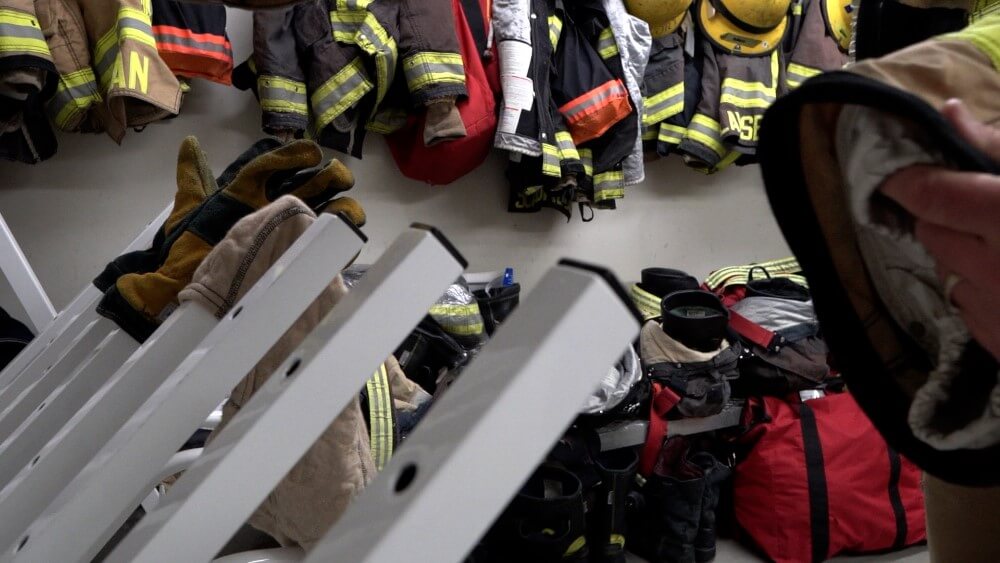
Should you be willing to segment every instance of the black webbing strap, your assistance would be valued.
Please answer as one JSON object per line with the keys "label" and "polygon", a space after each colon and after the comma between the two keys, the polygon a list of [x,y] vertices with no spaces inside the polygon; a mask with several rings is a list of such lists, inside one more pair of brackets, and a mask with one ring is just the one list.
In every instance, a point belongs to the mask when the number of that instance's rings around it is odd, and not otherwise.
{"label": "black webbing strap", "polygon": [[890,465],[889,492],[889,497],[896,525],[896,535],[893,543],[891,549],[896,550],[902,549],[905,545],[908,532],[908,526],[904,507],[902,501],[899,486],[902,468],[902,463],[899,454],[893,449],[887,446]]}
{"label": "black webbing strap", "polygon": [[825,561],[828,557],[830,536],[829,523],[829,510],[828,493],[822,449],[814,412],[805,402],[799,405],[800,420],[806,465],[807,477],[807,487],[809,495],[812,559],[814,563]]}
{"label": "black webbing strap", "polygon": [[461,3],[465,17],[477,47],[478,54],[482,58],[487,57],[487,43],[488,39],[486,27],[486,21],[479,0],[461,0]]}

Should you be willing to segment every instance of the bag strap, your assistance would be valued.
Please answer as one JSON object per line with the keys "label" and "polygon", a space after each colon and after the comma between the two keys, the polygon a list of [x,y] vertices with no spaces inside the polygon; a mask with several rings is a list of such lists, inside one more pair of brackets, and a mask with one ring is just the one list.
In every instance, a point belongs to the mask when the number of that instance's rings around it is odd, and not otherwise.
{"label": "bag strap", "polygon": [[813,563],[818,563],[828,559],[830,540],[829,517],[829,501],[823,454],[814,411],[807,403],[803,402],[799,406],[800,422],[805,456],[809,499],[812,557]]}
{"label": "bag strap", "polygon": [[667,434],[667,424],[666,416],[669,411],[680,402],[681,397],[669,387],[659,382],[652,382],[652,395],[650,405],[650,415],[646,441],[642,450],[640,460],[640,473],[645,476],[650,475],[658,458]]}
{"label": "bag strap", "polygon": [[783,337],[765,328],[729,308],[730,315],[729,326],[742,337],[770,352],[776,352],[784,341]]}
{"label": "bag strap", "polygon": [[486,28],[486,18],[483,13],[479,0],[460,0],[465,17],[467,23],[474,39],[480,58],[487,58],[489,51],[487,45],[488,38]]}
{"label": "bag strap", "polygon": [[896,535],[891,550],[898,550],[905,547],[908,534],[908,525],[899,487],[902,469],[902,463],[900,455],[892,448],[887,445],[887,449],[890,463],[889,494],[889,498],[895,520],[896,528]]}

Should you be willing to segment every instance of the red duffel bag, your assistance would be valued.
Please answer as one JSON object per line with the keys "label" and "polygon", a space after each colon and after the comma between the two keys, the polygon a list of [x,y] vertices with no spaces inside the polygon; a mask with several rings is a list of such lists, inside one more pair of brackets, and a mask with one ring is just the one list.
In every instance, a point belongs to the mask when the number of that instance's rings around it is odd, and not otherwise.
{"label": "red duffel bag", "polygon": [[844,552],[859,553],[899,549],[926,540],[925,513],[920,470],[889,447],[847,392],[801,402],[791,402],[773,397],[751,400],[748,414],[755,422],[743,439],[752,446],[745,458],[737,464],[734,474],[734,504],[736,520],[752,542],[769,557],[778,562],[818,562]]}

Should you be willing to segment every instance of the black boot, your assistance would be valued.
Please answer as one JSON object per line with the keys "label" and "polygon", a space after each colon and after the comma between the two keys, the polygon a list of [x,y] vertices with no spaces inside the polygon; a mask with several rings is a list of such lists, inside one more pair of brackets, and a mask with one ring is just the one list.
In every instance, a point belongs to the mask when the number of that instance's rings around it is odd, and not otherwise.
{"label": "black boot", "polygon": [[487,549],[490,561],[497,563],[569,563],[583,563],[588,561],[589,553],[585,536],[586,526],[582,487],[577,477],[568,471],[550,466],[542,466],[530,478],[493,526],[487,538]]}
{"label": "black boot", "polygon": [[480,289],[473,292],[479,306],[484,322],[485,330],[490,337],[496,329],[519,304],[520,284],[513,284],[493,290],[488,294],[486,290]]}
{"label": "black boot", "polygon": [[634,449],[621,449],[598,456],[595,463],[601,482],[595,489],[594,502],[588,517],[587,534],[592,563],[625,563],[626,516],[625,511],[627,501],[635,477],[638,461],[638,455]]}
{"label": "black boot", "polygon": [[686,442],[675,438],[666,442],[659,461],[643,488],[643,507],[636,521],[633,545],[635,553],[645,558],[651,563],[696,563],[694,543],[698,532],[705,486],[705,478],[702,469],[688,460]]}
{"label": "black boot", "polygon": [[706,563],[715,559],[717,534],[716,523],[716,510],[718,506],[721,486],[731,475],[731,469],[708,452],[700,452],[692,456],[691,461],[703,469],[705,476],[705,483],[701,509],[701,516],[697,534],[694,542],[695,558],[696,563]]}

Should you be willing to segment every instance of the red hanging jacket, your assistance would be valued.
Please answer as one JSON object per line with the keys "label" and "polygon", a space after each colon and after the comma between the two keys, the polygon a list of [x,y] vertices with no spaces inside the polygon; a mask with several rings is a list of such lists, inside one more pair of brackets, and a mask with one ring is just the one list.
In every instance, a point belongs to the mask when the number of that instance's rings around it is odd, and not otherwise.
{"label": "red hanging jacket", "polygon": [[[488,53],[481,53],[470,24],[477,26],[477,33],[484,36],[478,42],[485,42],[485,33],[490,27],[489,16],[489,0],[452,0],[460,48],[464,66],[468,96],[458,100],[456,105],[467,133],[465,137],[427,147],[423,143],[424,114],[410,115],[405,126],[386,137],[391,152],[401,172],[407,177],[437,185],[449,184],[478,167],[486,158],[491,150],[497,123],[496,97],[500,92],[495,50],[491,46]],[[466,13],[463,4],[479,9],[474,13]]]}

